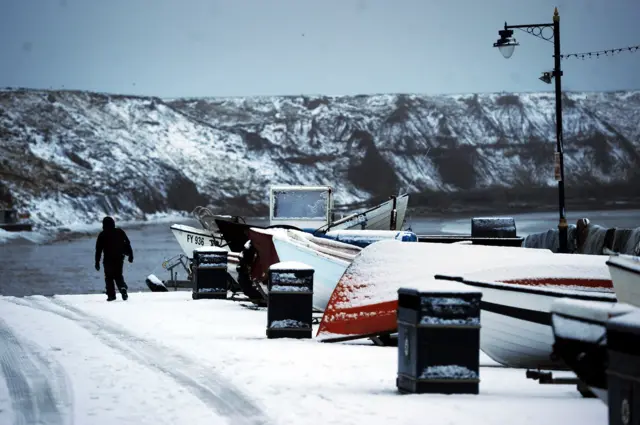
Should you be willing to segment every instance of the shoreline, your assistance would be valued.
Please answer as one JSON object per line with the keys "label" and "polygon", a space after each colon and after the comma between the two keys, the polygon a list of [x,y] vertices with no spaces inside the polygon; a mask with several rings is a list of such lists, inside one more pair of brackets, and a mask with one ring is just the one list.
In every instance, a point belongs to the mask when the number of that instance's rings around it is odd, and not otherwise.
{"label": "shoreline", "polygon": [[[13,241],[24,240],[37,244],[48,244],[79,239],[83,237],[92,237],[97,235],[102,229],[102,223],[78,223],[73,225],[64,225],[48,227],[38,227],[34,226],[34,230],[30,231],[12,232],[0,230],[0,246],[8,244]],[[188,213],[178,212],[160,213],[144,220],[135,219],[131,220],[116,220],[116,226],[125,229],[138,229],[146,226],[185,221],[190,219]]]}
{"label": "shoreline", "polygon": [[[421,204],[407,209],[407,217],[423,219],[450,220],[470,219],[475,217],[500,216],[509,216],[529,214],[558,212],[558,206],[547,202],[542,203],[528,202],[511,203],[503,204],[499,207],[495,207],[486,203],[463,203],[452,200],[451,204],[446,206],[441,204],[432,206]],[[38,244],[47,244],[73,240],[97,235],[101,230],[101,223],[77,223],[79,224],[36,228],[30,232],[11,232],[0,230],[0,246],[19,240],[25,240]],[[593,212],[640,210],[640,199],[634,199],[627,201],[603,203],[592,200],[579,201],[572,199],[567,202],[566,210],[569,215],[576,211],[588,213]],[[137,229],[151,225],[180,223],[195,220],[189,213],[176,211],[169,213],[160,213],[145,220],[118,220],[116,224],[124,229]],[[245,217],[248,222],[268,218],[261,215],[249,215]],[[582,218],[591,218],[585,214]],[[638,216],[640,223],[640,212]]]}
{"label": "shoreline", "polygon": [[[456,219],[477,217],[489,215],[498,216],[503,216],[555,212],[559,215],[559,209],[558,205],[548,204],[516,204],[498,208],[489,208],[483,205],[469,206],[459,206],[446,208],[435,206],[434,207],[424,206],[409,207],[406,214],[412,214],[420,218],[447,218]],[[617,211],[640,210],[640,200],[632,202],[616,203],[583,202],[581,203],[573,202],[565,207],[565,215],[570,214],[574,211],[587,212],[598,212]]]}

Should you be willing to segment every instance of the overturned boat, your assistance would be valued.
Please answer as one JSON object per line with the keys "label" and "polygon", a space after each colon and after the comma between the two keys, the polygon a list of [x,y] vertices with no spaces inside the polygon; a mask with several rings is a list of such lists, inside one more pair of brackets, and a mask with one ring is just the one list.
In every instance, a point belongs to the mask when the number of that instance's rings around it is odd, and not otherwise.
{"label": "overturned boat", "polygon": [[418,286],[426,291],[430,288],[441,288],[455,280],[483,291],[481,349],[499,363],[514,367],[539,368],[561,367],[561,363],[550,358],[553,336],[551,328],[550,306],[555,299],[563,297],[616,302],[604,257],[600,256],[569,254],[555,254],[548,250],[506,247],[427,243],[409,244],[390,240],[378,242],[363,249],[346,270],[331,296],[318,330],[317,339],[328,342],[362,338],[396,333],[397,290],[405,285]]}
{"label": "overturned boat", "polygon": [[[363,246],[387,239],[416,242],[418,237],[411,232],[403,231],[339,231],[329,232],[321,237],[293,229],[264,229],[252,228],[248,231],[250,240],[240,265],[251,269],[250,275],[255,282],[264,286],[271,265],[284,261],[292,261],[306,264],[314,268],[314,286],[313,307],[319,311],[324,311],[330,297],[344,272],[361,251]],[[249,249],[256,254],[248,254]]]}
{"label": "overturned boat", "polygon": [[284,229],[272,233],[272,241],[279,261],[293,261],[302,263],[312,267],[314,271],[313,296],[313,307],[320,312],[324,310],[334,289],[344,272],[355,257],[362,250],[358,246],[316,237],[307,233]]}

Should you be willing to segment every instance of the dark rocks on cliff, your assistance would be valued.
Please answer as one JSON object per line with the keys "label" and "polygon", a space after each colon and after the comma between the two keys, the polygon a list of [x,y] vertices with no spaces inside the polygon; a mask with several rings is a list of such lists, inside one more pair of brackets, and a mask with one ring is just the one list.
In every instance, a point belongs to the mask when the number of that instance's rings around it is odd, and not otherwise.
{"label": "dark rocks on cliff", "polygon": [[381,154],[376,147],[371,134],[363,130],[356,130],[349,141],[352,146],[352,153],[357,153],[350,158],[350,165],[347,174],[348,179],[356,186],[371,193],[374,196],[382,196],[396,193],[399,185],[399,181],[394,169]]}
{"label": "dark rocks on cliff", "polygon": [[79,166],[89,170],[93,169],[92,168],[91,164],[87,161],[83,159],[73,151],[67,151],[65,153],[70,160]]}
{"label": "dark rocks on cliff", "polygon": [[249,196],[238,195],[225,199],[225,203],[218,203],[214,205],[208,205],[208,207],[213,213],[220,214],[246,216],[263,217],[269,215],[269,207],[267,203],[261,202],[256,202]]}
{"label": "dark rocks on cliff", "polygon": [[258,151],[267,149],[273,146],[271,142],[267,139],[261,136],[257,133],[250,131],[241,131],[242,137],[246,145],[249,150],[258,150]]}
{"label": "dark rocks on cliff", "polygon": [[446,184],[450,184],[464,190],[475,188],[476,182],[475,163],[477,159],[477,150],[471,146],[459,146],[457,150],[449,149],[435,148],[430,151],[430,155],[434,162],[442,179]]}
{"label": "dark rocks on cliff", "polygon": [[148,214],[165,211],[167,202],[160,192],[156,188],[146,184],[143,184],[133,192],[133,197],[136,205],[143,213]]}
{"label": "dark rocks on cliff", "polygon": [[207,197],[201,194],[198,190],[195,184],[184,176],[179,174],[172,180],[168,188],[167,195],[167,207],[170,209],[191,212],[197,206],[207,205],[208,201]]}
{"label": "dark rocks on cliff", "polygon": [[166,189],[166,196],[156,187],[143,183],[140,187],[136,189],[133,195],[136,206],[140,208],[145,214],[149,214],[171,210],[192,212],[196,206],[206,205],[208,202],[208,198],[200,194],[195,184],[182,174],[174,171],[169,179]]}
{"label": "dark rocks on cliff", "polygon": [[7,209],[12,207],[13,205],[13,201],[11,193],[8,187],[6,187],[0,180],[0,209]]}

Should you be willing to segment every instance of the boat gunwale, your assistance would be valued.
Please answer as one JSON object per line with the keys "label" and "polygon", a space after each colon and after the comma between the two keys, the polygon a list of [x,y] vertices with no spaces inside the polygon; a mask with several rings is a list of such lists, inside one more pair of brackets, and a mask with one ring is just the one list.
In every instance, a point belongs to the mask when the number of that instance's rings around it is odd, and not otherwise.
{"label": "boat gunwale", "polygon": [[[457,281],[470,286],[483,288],[525,293],[556,298],[568,298],[589,301],[617,302],[617,297],[614,292],[586,291],[587,290],[578,292],[560,288],[556,289],[550,289],[549,286],[545,286],[544,289],[533,286],[529,286],[519,285],[515,283],[506,283],[498,281],[490,281],[474,280],[459,278]],[[434,278],[438,280],[456,280],[450,276],[442,275],[435,275]]]}
{"label": "boat gunwale", "polygon": [[278,240],[279,242],[288,243],[292,245],[296,248],[300,249],[304,251],[308,254],[314,255],[321,258],[326,259],[347,267],[352,262],[337,255],[333,255],[322,251],[316,250],[297,241],[291,238],[283,237],[279,237],[276,235],[272,235],[272,240]]}
{"label": "boat gunwale", "polygon": [[[626,271],[640,276],[640,262],[636,261],[633,257],[628,259],[624,257],[621,257],[616,255],[605,262],[606,266]],[[627,264],[626,265],[627,261],[632,261],[638,264]],[[625,263],[615,261],[614,259],[621,259]]]}

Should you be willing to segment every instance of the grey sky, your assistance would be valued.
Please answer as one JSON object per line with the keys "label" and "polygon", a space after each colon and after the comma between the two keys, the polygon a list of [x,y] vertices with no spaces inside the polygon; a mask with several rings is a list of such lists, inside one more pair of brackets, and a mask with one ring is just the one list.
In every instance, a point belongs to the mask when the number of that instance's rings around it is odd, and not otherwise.
{"label": "grey sky", "polygon": [[[168,97],[191,96],[233,96],[289,94],[429,93],[455,93],[508,91],[541,91],[553,88],[537,80],[541,71],[553,68],[552,44],[522,32],[514,33],[520,43],[511,59],[505,60],[492,46],[504,21],[515,24],[551,22],[554,6],[559,6],[563,54],[640,44],[637,22],[640,12],[640,0],[365,0],[0,0],[0,86],[77,89]],[[640,51],[597,60],[565,59],[563,81],[565,90],[601,90],[640,89]]]}

